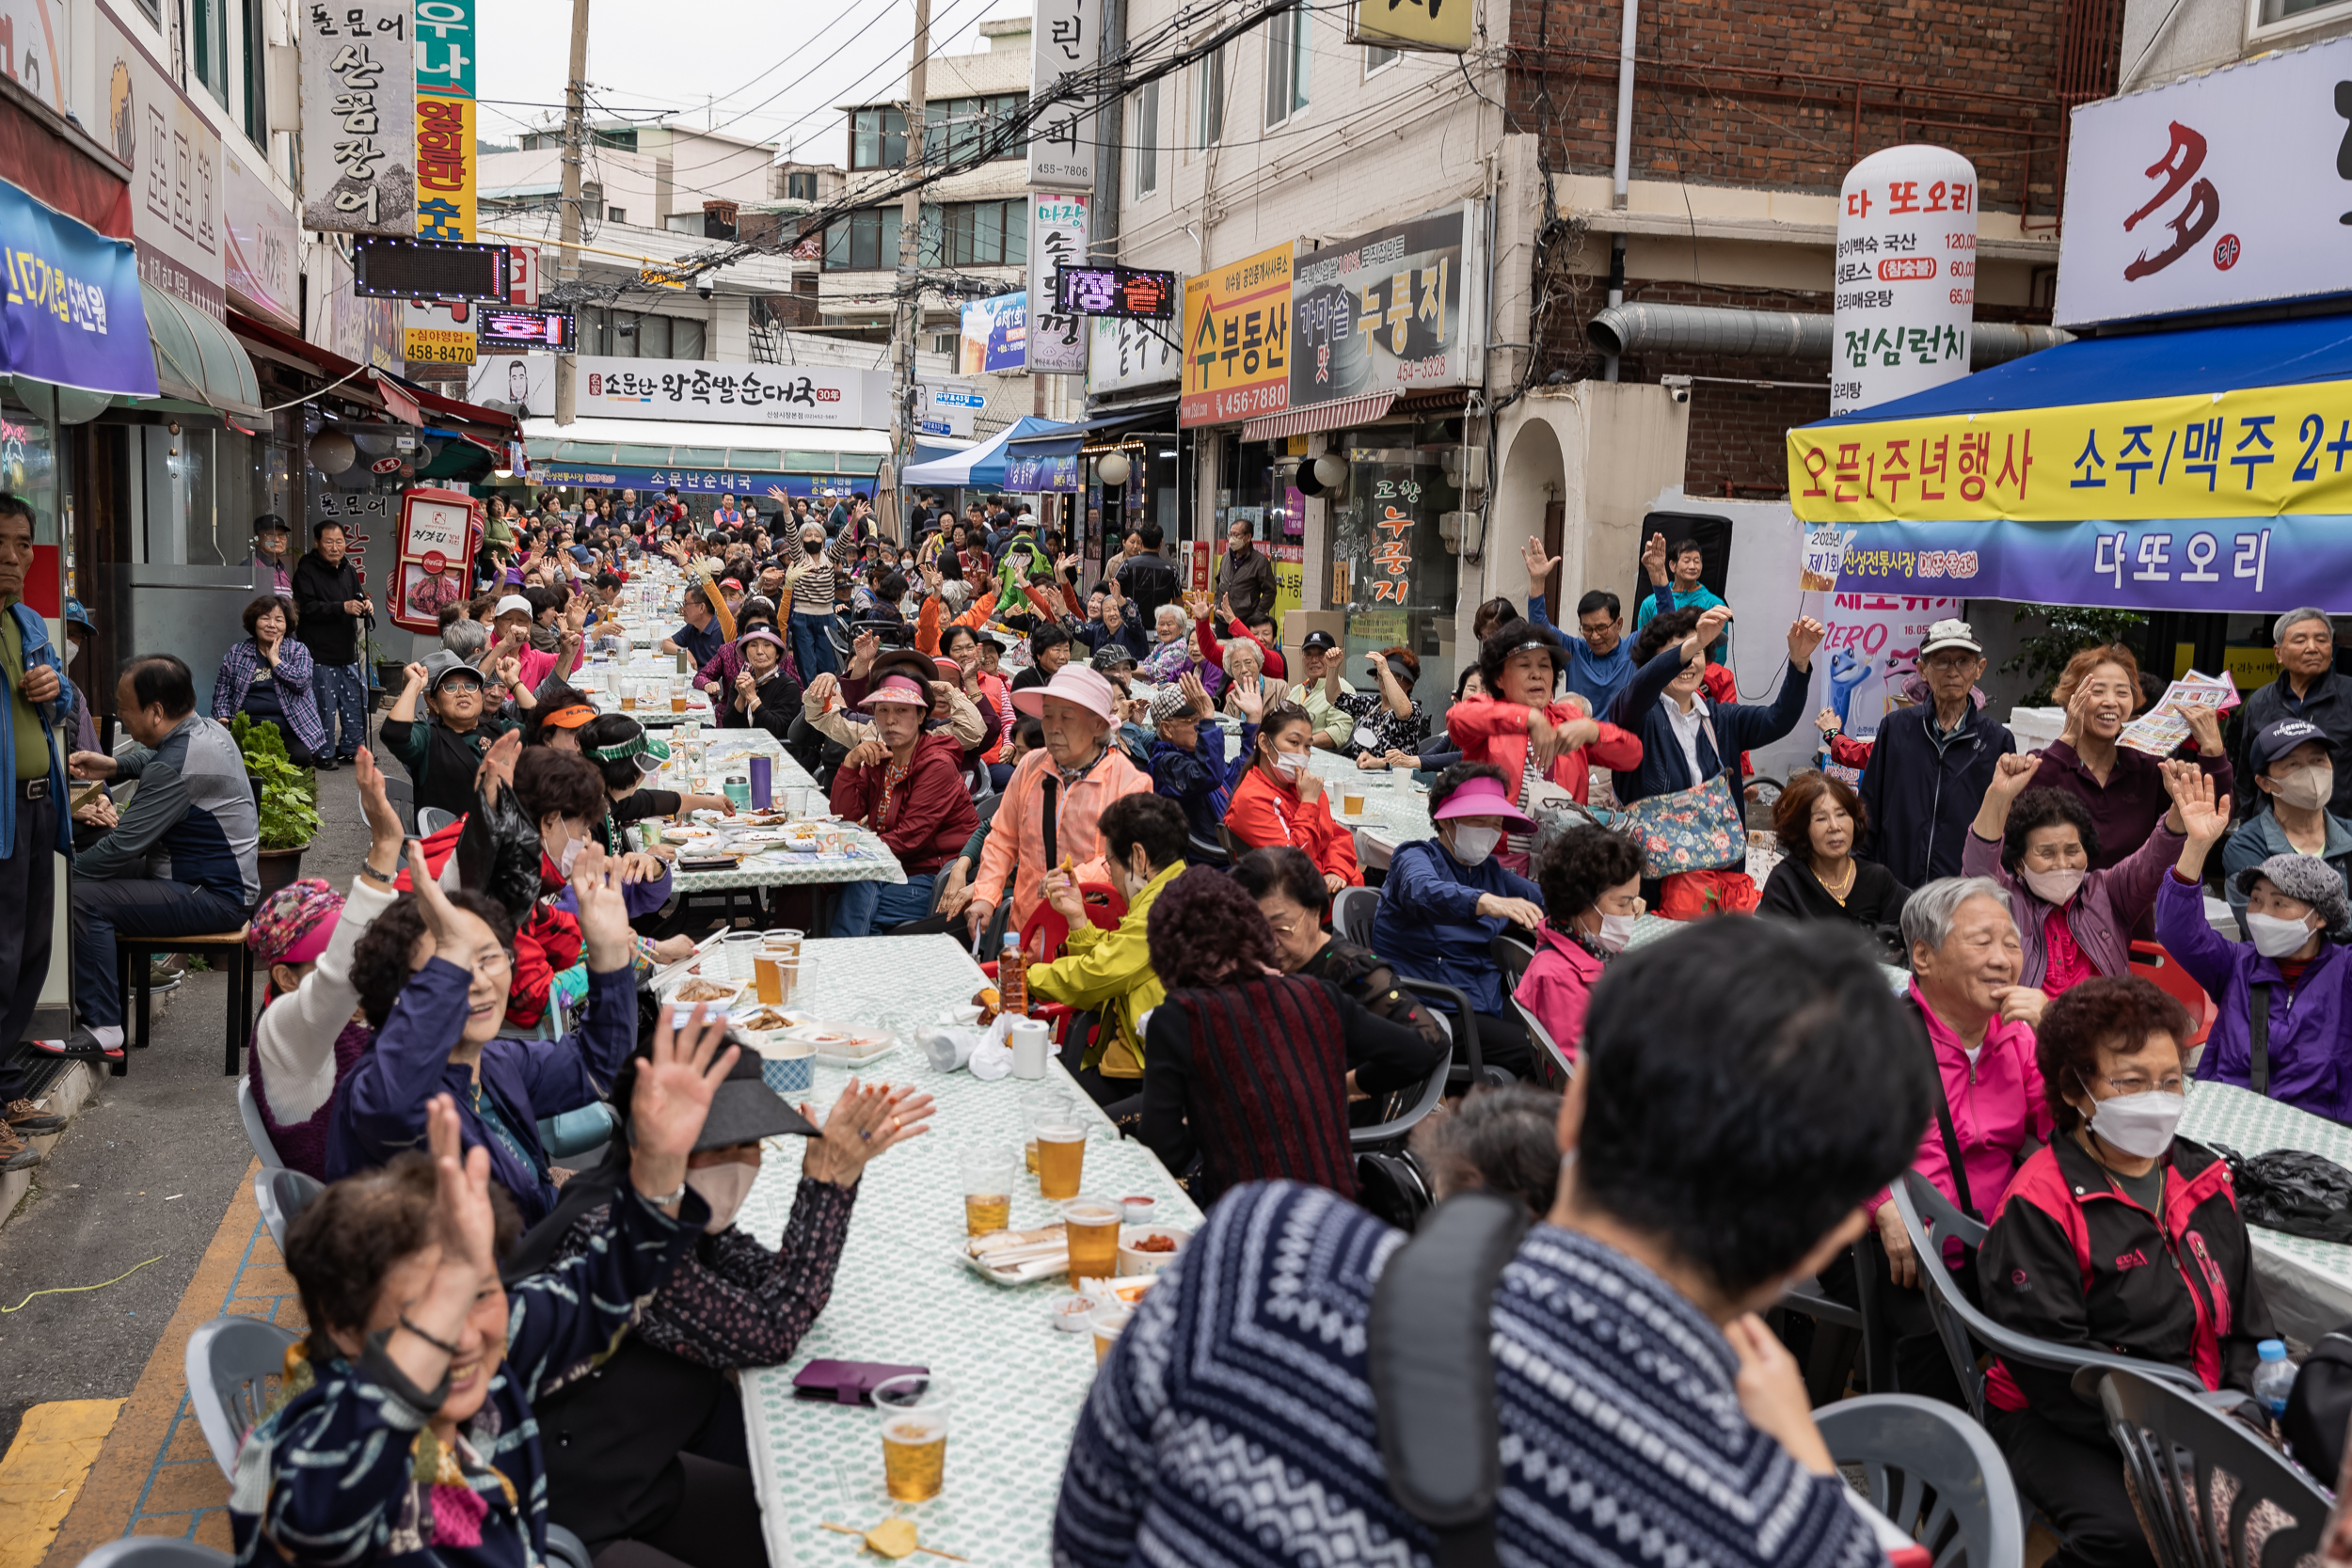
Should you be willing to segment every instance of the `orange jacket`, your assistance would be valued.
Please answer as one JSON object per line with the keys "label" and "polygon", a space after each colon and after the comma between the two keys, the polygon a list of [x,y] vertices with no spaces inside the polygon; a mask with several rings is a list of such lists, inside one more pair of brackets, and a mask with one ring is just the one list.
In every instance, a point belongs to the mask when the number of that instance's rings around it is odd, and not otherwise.
{"label": "orange jacket", "polygon": [[[918,612],[915,632],[915,645],[921,652],[935,657],[940,656],[940,641],[945,628],[940,619],[943,600],[933,594],[926,597]],[[997,594],[993,589],[973,604],[972,608],[946,624],[963,625],[977,628],[984,625],[996,604]]]}
{"label": "orange jacket", "polygon": [[[1472,698],[1454,705],[1447,714],[1446,734],[1468,762],[1491,764],[1503,769],[1509,791],[1515,796],[1527,755],[1529,709],[1525,705],[1488,698]],[[1644,751],[1638,736],[1602,721],[1596,740],[1555,757],[1548,772],[1549,780],[1568,791],[1579,803],[1589,803],[1589,768],[1594,761],[1615,771],[1639,768]],[[1558,728],[1586,716],[1571,702],[1556,699],[1546,707],[1546,718]]]}
{"label": "orange jacket", "polygon": [[[1041,880],[1046,867],[1043,836],[1043,779],[1048,770],[1059,772],[1049,752],[1041,747],[1023,757],[1008,781],[991,827],[974,885],[974,902],[993,907],[1011,895],[1010,929],[1017,932],[1041,900]],[[1097,821],[1102,811],[1120,797],[1153,791],[1152,778],[1134,765],[1111,736],[1107,752],[1082,780],[1060,787],[1057,812],[1057,863],[1074,862],[1080,882],[1109,880]]]}
{"label": "orange jacket", "polygon": [[1363,884],[1351,832],[1338,824],[1330,812],[1328,784],[1310,803],[1295,790],[1274,784],[1263,767],[1252,766],[1234,790],[1223,825],[1248,847],[1295,847],[1307,852],[1324,874],[1341,876],[1348,886]]}

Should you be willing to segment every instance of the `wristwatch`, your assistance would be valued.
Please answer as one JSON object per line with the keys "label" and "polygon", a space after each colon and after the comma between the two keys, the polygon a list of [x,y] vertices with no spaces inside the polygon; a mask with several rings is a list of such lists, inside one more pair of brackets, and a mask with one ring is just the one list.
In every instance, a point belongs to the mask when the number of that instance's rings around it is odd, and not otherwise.
{"label": "wristwatch", "polygon": [[397,873],[388,874],[377,871],[371,863],[363,857],[361,874],[367,879],[387,888],[393,886]]}

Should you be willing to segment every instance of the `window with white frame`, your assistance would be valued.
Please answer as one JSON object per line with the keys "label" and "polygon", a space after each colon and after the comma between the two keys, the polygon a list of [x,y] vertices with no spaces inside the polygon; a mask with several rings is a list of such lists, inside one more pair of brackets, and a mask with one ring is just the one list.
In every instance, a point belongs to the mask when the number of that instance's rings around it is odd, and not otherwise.
{"label": "window with white frame", "polygon": [[1270,128],[1282,124],[1307,106],[1309,75],[1307,46],[1310,16],[1301,7],[1293,6],[1269,18],[1266,27],[1265,125]]}
{"label": "window with white frame", "polygon": [[1200,86],[1197,146],[1203,148],[1213,147],[1221,143],[1224,123],[1227,89],[1225,51],[1221,48],[1206,55],[1194,67]]}
{"label": "window with white frame", "polygon": [[1371,45],[1364,47],[1364,72],[1368,76],[1396,62],[1402,55],[1402,50]]}
{"label": "window with white frame", "polygon": [[1134,189],[1137,198],[1156,193],[1158,179],[1159,83],[1155,80],[1145,85],[1132,95],[1133,116],[1130,142],[1133,152],[1135,175]]}
{"label": "window with white frame", "polygon": [[2257,30],[2296,28],[2325,20],[2338,20],[2344,15],[2352,13],[2352,5],[2343,0],[2254,0],[2254,25]]}

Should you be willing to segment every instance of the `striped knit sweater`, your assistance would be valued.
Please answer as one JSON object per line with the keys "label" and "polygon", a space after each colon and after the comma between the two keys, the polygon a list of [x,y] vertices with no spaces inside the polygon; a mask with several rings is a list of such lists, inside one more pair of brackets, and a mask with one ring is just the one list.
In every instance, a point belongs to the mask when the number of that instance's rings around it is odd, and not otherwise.
{"label": "striped knit sweater", "polygon": [[1191,1135],[1199,1147],[1202,1168],[1191,1182],[1194,1198],[1205,1209],[1231,1187],[1246,1181],[1283,1178],[1313,1183],[1352,1198],[1356,1191],[1347,1120],[1345,1044],[1336,992],[1321,981],[1263,975],[1258,979],[1174,992],[1168,1001],[1184,1018],[1189,1056],[1185,1099]]}
{"label": "striped knit sweater", "polygon": [[[1427,1568],[1434,1539],[1393,1502],[1383,1475],[1365,1362],[1373,1284],[1403,1235],[1325,1191],[1287,1183],[1234,1190],[1146,1299],[1094,1383],[1070,1449],[1053,1535],[1057,1568]],[[1879,1568],[1884,1560],[1836,1476],[1815,1477],[1743,1417],[1734,1386],[1738,1358],[1715,1325],[1645,1267],[1580,1234],[1540,1224],[1527,1234],[1493,1298],[1493,1342],[1503,1464],[1496,1538],[1503,1568],[1570,1563],[1632,1568]]]}

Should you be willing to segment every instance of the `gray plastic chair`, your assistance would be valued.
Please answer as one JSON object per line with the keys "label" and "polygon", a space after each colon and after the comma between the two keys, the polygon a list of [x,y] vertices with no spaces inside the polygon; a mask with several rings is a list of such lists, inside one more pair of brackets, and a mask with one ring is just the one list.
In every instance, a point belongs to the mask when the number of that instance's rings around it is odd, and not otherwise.
{"label": "gray plastic chair", "polygon": [[262,1418],[267,1401],[264,1380],[282,1376],[285,1351],[300,1338],[293,1331],[255,1317],[225,1316],[199,1325],[189,1338],[184,1356],[184,1371],[190,1401],[204,1436],[225,1476],[233,1481],[236,1459],[246,1433]]}
{"label": "gray plastic chair", "polygon": [[[409,780],[395,778],[388,771],[385,778],[386,798],[401,821],[405,832],[414,833],[417,828],[413,786]],[[359,810],[364,826],[365,818],[364,806],[358,804],[355,799],[355,808]]]}
{"label": "gray plastic chair", "polygon": [[417,810],[417,831],[420,836],[429,836],[438,832],[459,819],[453,814],[440,808],[421,807]]}
{"label": "gray plastic chair", "polygon": [[1864,1491],[1871,1504],[1933,1554],[1933,1568],[2017,1568],[2023,1561],[2026,1524],[2014,1482],[2002,1456],[1984,1428],[1952,1406],[1916,1395],[1884,1394],[1842,1401],[1815,1410],[1815,1421],[1834,1459],[1842,1466],[1860,1466]]}
{"label": "gray plastic chair", "polygon": [[230,1568],[234,1560],[227,1553],[191,1540],[155,1536],[129,1536],[101,1544],[79,1560],[78,1568]]}
{"label": "gray plastic chair", "polygon": [[2100,1401],[2124,1464],[2142,1526],[2161,1568],[2289,1568],[2316,1551],[2332,1500],[2311,1478],[2243,1427],[2179,1387],[2132,1370],[2107,1371],[2101,1384]]}
{"label": "gray plastic chair", "polygon": [[[1917,1259],[1930,1313],[1975,1415],[1980,1422],[1988,1419],[1984,1374],[1977,1366],[1979,1343],[2002,1359],[2072,1374],[2087,1369],[2160,1376],[2194,1391],[2202,1387],[2193,1374],[2173,1367],[2060,1345],[2024,1335],[1997,1324],[1966,1298],[1943,1259],[1942,1241],[1954,1238],[1972,1248],[1981,1243],[1988,1227],[1966,1215],[1916,1170],[1907,1170],[1891,1191]],[[1933,1222],[1935,1240],[1922,1222],[1923,1213]]]}
{"label": "gray plastic chair", "polygon": [[580,1538],[564,1527],[549,1522],[547,1527],[547,1557],[554,1568],[592,1568],[589,1551]]}
{"label": "gray plastic chair", "polygon": [[1378,890],[1360,887],[1341,888],[1331,898],[1330,914],[1332,927],[1339,935],[1356,945],[1371,949],[1373,922],[1380,898]]}
{"label": "gray plastic chair", "polygon": [[254,1097],[249,1077],[240,1076],[237,1081],[236,1095],[241,1123],[254,1151],[261,1161],[264,1172],[282,1167],[284,1163],[272,1143]]}
{"label": "gray plastic chair", "polygon": [[1508,931],[1491,938],[1490,952],[1505,979],[1505,993],[1532,1037],[1548,1055],[1564,1081],[1574,1077],[1574,1063],[1536,1015],[1518,1000],[1515,992],[1535,955],[1535,949]]}
{"label": "gray plastic chair", "polygon": [[324,1189],[323,1183],[300,1171],[280,1167],[260,1171],[255,1178],[255,1196],[264,1225],[283,1257],[292,1222]]}

